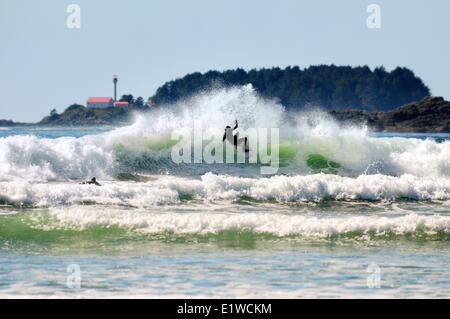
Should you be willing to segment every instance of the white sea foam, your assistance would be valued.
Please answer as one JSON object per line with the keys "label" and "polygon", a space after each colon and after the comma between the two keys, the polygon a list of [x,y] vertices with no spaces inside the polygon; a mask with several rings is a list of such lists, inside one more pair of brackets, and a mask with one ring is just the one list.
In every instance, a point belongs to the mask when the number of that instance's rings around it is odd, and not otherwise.
{"label": "white sea foam", "polygon": [[90,209],[82,207],[67,209],[54,209],[50,212],[58,221],[56,227],[83,229],[92,225],[115,226],[124,227],[151,234],[155,233],[172,232],[178,234],[185,234],[190,233],[201,234],[216,233],[228,230],[252,231],[258,233],[269,233],[279,236],[301,236],[319,238],[323,238],[351,233],[362,235],[369,234],[381,236],[387,234],[403,235],[414,234],[419,231],[429,234],[439,232],[450,233],[450,216],[408,214],[403,216],[388,217],[374,216],[360,216],[322,217],[307,215],[282,214],[274,213],[235,213],[199,212],[191,213],[181,212],[134,211],[114,210],[102,208]]}
{"label": "white sea foam", "polygon": [[139,207],[152,207],[156,205],[177,203],[188,195],[194,199],[206,202],[211,201],[232,201],[247,197],[262,201],[273,200],[282,202],[299,201],[319,201],[324,199],[347,200],[395,200],[401,198],[420,200],[450,200],[450,179],[430,177],[426,178],[407,175],[396,177],[381,175],[362,175],[355,178],[334,175],[320,174],[301,176],[276,176],[268,178],[247,178],[231,176],[217,175],[208,172],[199,179],[170,176],[161,176],[156,179],[145,183],[123,182],[107,182],[101,187],[90,186],[73,183],[32,183],[20,181],[12,182],[0,182],[0,200],[8,204],[19,205],[27,205],[35,207],[51,207],[65,205],[75,205],[85,203]]}
{"label": "white sea foam", "polygon": [[82,138],[78,139],[70,137],[66,137],[55,139],[44,139],[33,136],[10,136],[5,138],[0,138],[0,180],[8,180],[21,179],[31,181],[42,181],[75,178],[80,178],[88,176],[100,176],[105,177],[109,175],[114,163],[114,158],[111,152],[91,142],[89,138]]}

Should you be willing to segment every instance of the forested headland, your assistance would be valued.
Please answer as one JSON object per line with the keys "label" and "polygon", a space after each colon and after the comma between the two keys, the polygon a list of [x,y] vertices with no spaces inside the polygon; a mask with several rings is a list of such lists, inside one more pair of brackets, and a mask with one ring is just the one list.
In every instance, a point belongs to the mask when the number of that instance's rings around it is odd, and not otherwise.
{"label": "forested headland", "polygon": [[178,79],[167,82],[157,89],[156,93],[150,98],[152,104],[157,105],[173,103],[191,96],[215,86],[235,86],[251,84],[261,96],[268,98],[276,98],[288,109],[302,109],[306,107],[319,107],[329,110],[356,109],[370,111],[387,111],[430,95],[430,91],[420,78],[407,68],[399,67],[389,72],[382,67],[371,69],[367,66],[356,67],[328,65],[319,65],[301,69],[297,66],[282,69],[277,67],[246,71],[240,68],[221,72],[217,71],[209,71],[205,73],[192,73]]}

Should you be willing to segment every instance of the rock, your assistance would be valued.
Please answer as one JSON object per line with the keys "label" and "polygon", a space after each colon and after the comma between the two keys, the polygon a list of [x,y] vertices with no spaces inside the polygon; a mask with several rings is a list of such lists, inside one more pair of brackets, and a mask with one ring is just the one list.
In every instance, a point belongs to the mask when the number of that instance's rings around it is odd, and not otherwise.
{"label": "rock", "polygon": [[407,132],[433,132],[435,133],[450,132],[450,102],[446,101],[441,97],[428,96],[417,102],[410,103],[388,112],[367,112],[354,110],[332,111],[328,113],[341,123],[365,123],[372,129],[378,131]]}
{"label": "rock", "polygon": [[0,119],[0,127],[8,127],[19,126],[28,125],[24,123],[14,122],[12,120],[8,120]]}

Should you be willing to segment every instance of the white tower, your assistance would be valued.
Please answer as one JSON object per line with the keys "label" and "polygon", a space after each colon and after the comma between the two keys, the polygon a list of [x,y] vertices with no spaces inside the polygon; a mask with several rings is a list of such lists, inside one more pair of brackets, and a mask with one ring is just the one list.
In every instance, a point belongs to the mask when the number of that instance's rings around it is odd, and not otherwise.
{"label": "white tower", "polygon": [[113,75],[114,91],[114,101],[117,101],[117,87],[118,77],[117,75]]}

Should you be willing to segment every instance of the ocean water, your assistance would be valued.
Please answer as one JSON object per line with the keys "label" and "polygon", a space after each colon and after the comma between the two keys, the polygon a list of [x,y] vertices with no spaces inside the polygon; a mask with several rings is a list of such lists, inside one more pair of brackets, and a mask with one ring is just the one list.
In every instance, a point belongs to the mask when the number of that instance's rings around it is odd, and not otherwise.
{"label": "ocean water", "polygon": [[[392,133],[374,133],[363,127],[342,127],[318,110],[301,113],[287,113],[279,103],[260,98],[250,86],[208,92],[176,105],[165,106],[146,115],[136,115],[132,124],[122,127],[59,128],[21,127],[0,129],[0,297],[88,298],[121,297],[152,298],[198,297],[257,298],[290,298],[313,297],[349,298],[450,297],[450,134]],[[233,123],[236,118],[241,128],[279,128],[280,167],[275,175],[261,175],[260,164],[175,164],[171,157],[173,130],[200,122],[204,128],[220,129]],[[94,176],[100,181],[101,187],[79,184]]]}

